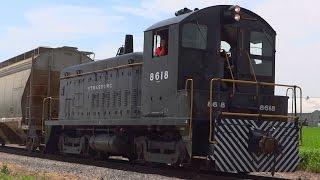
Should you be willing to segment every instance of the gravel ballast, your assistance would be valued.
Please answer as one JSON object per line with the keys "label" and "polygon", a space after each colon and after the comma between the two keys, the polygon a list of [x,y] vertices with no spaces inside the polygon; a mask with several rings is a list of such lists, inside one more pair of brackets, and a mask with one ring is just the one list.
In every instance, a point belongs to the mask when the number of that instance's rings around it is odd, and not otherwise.
{"label": "gravel ballast", "polygon": [[[48,179],[96,179],[103,180],[109,179],[120,180],[124,179],[129,180],[151,180],[181,179],[181,176],[174,176],[166,174],[166,172],[162,173],[153,172],[153,173],[144,172],[140,170],[139,171],[135,171],[118,168],[113,168],[101,167],[90,165],[66,162],[54,160],[11,154],[0,152],[0,166],[7,164],[9,168],[14,168],[27,173],[25,174],[34,174],[39,176],[43,176],[50,177]],[[298,171],[294,173],[276,173],[275,177],[281,178],[292,179],[310,179],[314,180],[318,179],[320,180],[320,174]],[[271,176],[270,173],[251,173],[259,176]],[[190,172],[185,172],[186,178],[190,178]],[[201,179],[204,177],[194,176],[193,178],[191,174],[191,178]],[[222,177],[215,177],[221,180]],[[212,179],[212,177],[208,177],[207,179]],[[224,179],[233,179],[231,178],[223,178]]]}
{"label": "gravel ballast", "polygon": [[0,162],[3,164],[14,165],[14,167],[24,168],[27,171],[32,172],[36,172],[39,174],[52,173],[57,174],[60,178],[71,179],[108,179],[122,180],[123,179],[132,180],[155,179],[153,180],[168,179],[175,179],[177,178],[172,178],[155,174],[149,174],[139,173],[128,171],[93,166],[80,164],[57,161],[32,157],[16,155],[12,154],[8,154],[0,152]]}

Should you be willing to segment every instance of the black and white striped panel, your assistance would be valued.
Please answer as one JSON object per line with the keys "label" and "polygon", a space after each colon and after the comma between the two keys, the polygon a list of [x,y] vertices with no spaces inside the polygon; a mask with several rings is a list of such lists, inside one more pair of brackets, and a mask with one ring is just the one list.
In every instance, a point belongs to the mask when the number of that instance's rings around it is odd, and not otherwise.
{"label": "black and white striped panel", "polygon": [[[215,159],[217,170],[225,172],[253,172],[257,171],[264,172],[274,171],[290,172],[295,170],[299,162],[298,149],[299,135],[298,131],[294,126],[294,122],[272,121],[259,121],[251,120],[229,119],[222,119],[218,120],[215,120],[214,136],[217,143],[214,147],[214,153],[213,158]],[[275,155],[269,155],[265,154],[257,155],[248,151],[249,133],[250,129],[254,129],[266,131],[269,131],[271,136],[276,138],[279,142],[280,152]]]}

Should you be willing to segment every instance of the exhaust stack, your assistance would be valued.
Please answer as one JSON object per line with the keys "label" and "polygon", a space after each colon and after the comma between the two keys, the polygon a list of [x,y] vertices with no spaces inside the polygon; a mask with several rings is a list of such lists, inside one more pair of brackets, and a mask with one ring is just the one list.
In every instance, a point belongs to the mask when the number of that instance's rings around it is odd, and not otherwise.
{"label": "exhaust stack", "polygon": [[125,45],[120,47],[118,50],[117,54],[115,55],[117,56],[126,54],[131,53],[133,53],[133,35],[126,35],[125,38]]}
{"label": "exhaust stack", "polygon": [[124,54],[132,53],[133,51],[133,35],[126,35],[125,40],[125,47],[124,47],[125,49]]}

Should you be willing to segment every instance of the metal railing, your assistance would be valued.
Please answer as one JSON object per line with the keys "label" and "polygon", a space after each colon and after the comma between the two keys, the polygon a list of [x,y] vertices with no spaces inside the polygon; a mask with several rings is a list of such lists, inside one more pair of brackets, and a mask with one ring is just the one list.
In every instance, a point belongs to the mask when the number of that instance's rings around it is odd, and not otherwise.
{"label": "metal railing", "polygon": [[249,53],[246,51],[245,50],[246,55],[247,55],[250,67],[250,69],[252,72],[255,82],[258,82],[257,79],[254,67],[253,68],[252,60]]}
{"label": "metal railing", "polygon": [[[45,133],[44,126],[45,128],[45,124],[44,124],[46,119],[49,120],[56,120],[59,118],[57,117],[53,117],[52,114],[52,105],[55,101],[59,101],[59,98],[53,97],[47,97],[43,99],[42,110],[42,123],[41,121],[42,127],[42,133]],[[47,113],[46,112],[46,107],[49,107]],[[46,116],[47,114],[47,118]],[[46,106],[47,105],[49,106]]]}
{"label": "metal railing", "polygon": [[[211,104],[213,100],[214,83],[217,82],[221,82],[237,84],[250,84],[254,85],[258,88],[261,86],[282,87],[286,87],[293,90],[292,101],[294,100],[292,109],[294,110],[294,115],[292,116],[279,115],[275,115],[256,113],[245,113],[223,112],[219,112],[219,115],[232,116],[248,117],[265,118],[276,118],[285,120],[289,120],[291,117],[295,122],[298,118],[297,113],[297,104],[296,100],[297,98],[296,93],[297,89],[299,90],[300,94],[300,117],[302,113],[302,90],[299,86],[295,86],[279,84],[263,82],[248,81],[242,80],[234,80],[228,79],[212,78],[210,82],[210,93],[209,100],[210,104],[209,109],[209,119],[210,123],[209,132],[209,136],[208,138],[210,143],[216,143],[216,141],[211,137],[214,137],[213,132],[213,108]],[[235,91],[235,86],[233,86],[233,94]],[[259,95],[257,90],[257,99],[259,99]],[[286,93],[288,93],[288,89]],[[220,104],[220,102],[217,103]],[[220,108],[220,106],[217,107]]]}
{"label": "metal railing", "polygon": [[187,79],[185,85],[185,89],[187,93],[188,96],[188,85],[190,81],[190,103],[189,107],[190,105],[189,118],[189,129],[188,134],[190,141],[192,138],[192,124],[193,126],[192,122],[193,124],[192,120],[193,122],[192,116],[193,118],[193,99],[194,101],[193,96],[194,88],[193,79]]}
{"label": "metal railing", "polygon": [[[230,75],[232,79],[233,80],[234,80],[234,76],[231,65],[230,66],[230,61],[227,53],[224,51],[224,53],[227,63]],[[235,83],[233,83],[233,89],[234,91],[235,89]],[[233,95],[235,92],[233,91]]]}
{"label": "metal railing", "polygon": [[293,102],[294,96],[294,89],[292,88],[287,88],[286,92],[286,96],[288,96],[288,93],[291,89],[292,92],[292,94],[291,99],[292,97],[291,104],[291,112],[293,115],[294,111],[294,100]]}

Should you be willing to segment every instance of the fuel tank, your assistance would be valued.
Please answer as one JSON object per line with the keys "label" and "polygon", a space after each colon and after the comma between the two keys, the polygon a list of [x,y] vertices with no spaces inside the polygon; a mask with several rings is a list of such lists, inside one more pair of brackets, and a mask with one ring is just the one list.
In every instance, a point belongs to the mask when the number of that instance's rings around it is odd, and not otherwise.
{"label": "fuel tank", "polygon": [[90,147],[94,150],[98,152],[103,152],[108,154],[119,155],[124,155],[128,154],[127,150],[129,149],[129,144],[126,138],[119,136],[115,135],[101,134],[102,135],[93,136],[90,138],[89,143]]}

